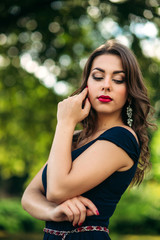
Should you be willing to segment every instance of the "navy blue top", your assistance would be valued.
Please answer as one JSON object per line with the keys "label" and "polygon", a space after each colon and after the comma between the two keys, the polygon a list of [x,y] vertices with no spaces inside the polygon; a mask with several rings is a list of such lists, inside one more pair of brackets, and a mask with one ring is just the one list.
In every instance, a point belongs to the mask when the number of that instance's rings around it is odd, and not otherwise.
{"label": "navy blue top", "polygon": [[[95,226],[104,226],[108,227],[109,219],[113,214],[115,210],[116,206],[120,199],[122,195],[125,191],[131,182],[133,177],[134,177],[137,166],[138,161],[140,154],[140,148],[135,137],[130,131],[125,128],[117,126],[107,130],[98,137],[90,142],[79,148],[72,151],[72,161],[74,161],[77,157],[98,140],[106,140],[111,142],[115,144],[124,150],[134,162],[133,166],[129,170],[123,171],[117,171],[115,172],[101,183],[92,189],[81,195],[91,200],[96,206],[100,212],[99,216],[94,215],[86,218],[86,219],[82,226],[94,225]],[[51,228],[57,230],[73,230],[74,228],[70,222],[64,221],[66,222],[46,222],[46,227]],[[44,188],[46,194],[47,184],[47,176],[46,178],[47,170],[47,164],[43,170],[42,179]],[[78,239],[77,237],[74,239]]]}

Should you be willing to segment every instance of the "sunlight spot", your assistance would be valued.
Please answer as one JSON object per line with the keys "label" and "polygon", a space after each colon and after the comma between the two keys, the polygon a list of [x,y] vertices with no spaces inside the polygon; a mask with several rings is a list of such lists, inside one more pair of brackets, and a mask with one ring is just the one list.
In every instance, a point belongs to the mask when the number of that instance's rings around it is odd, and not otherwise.
{"label": "sunlight spot", "polygon": [[144,10],[143,14],[145,18],[150,19],[154,18],[153,17],[153,15],[151,11],[149,10]]}
{"label": "sunlight spot", "polygon": [[71,85],[68,83],[64,81],[61,81],[57,82],[57,78],[55,77],[59,75],[61,71],[60,67],[56,66],[54,61],[51,59],[47,59],[44,63],[43,65],[39,65],[39,63],[38,62],[33,60],[30,53],[24,53],[24,54],[20,56],[20,63],[23,68],[24,69],[28,72],[34,74],[44,86],[48,88],[52,88],[55,92],[56,94],[60,95],[64,95],[68,94],[71,88]]}
{"label": "sunlight spot", "polygon": [[153,58],[154,57],[155,57],[160,60],[160,38],[158,39],[150,39],[146,40],[148,39],[141,40],[140,44],[143,52],[145,56]]}
{"label": "sunlight spot", "polygon": [[25,66],[25,68],[27,71],[27,72],[31,73],[35,73],[38,69],[38,63],[35,61],[28,61]]}
{"label": "sunlight spot", "polygon": [[66,95],[69,91],[70,87],[68,83],[65,81],[60,81],[56,83],[54,87],[54,92],[55,90],[56,94],[61,95]]}
{"label": "sunlight spot", "polygon": [[20,11],[20,9],[21,11],[20,6],[16,5],[12,6],[11,6],[9,10],[9,12],[13,15],[17,15]]}
{"label": "sunlight spot", "polygon": [[128,47],[130,47],[132,42],[129,40],[131,39],[129,39],[124,35],[118,35],[116,38],[118,41]]}
{"label": "sunlight spot", "polygon": [[49,88],[53,88],[55,85],[56,81],[56,77],[52,74],[48,74],[45,78],[44,76],[44,80],[43,78],[42,80],[45,86]]}
{"label": "sunlight spot", "polygon": [[41,66],[40,66],[36,69],[35,74],[35,76],[40,79],[41,79],[45,78],[48,74],[48,72],[46,68],[47,67]]}
{"label": "sunlight spot", "polygon": [[59,66],[54,65],[54,66],[50,68],[50,70],[55,76],[59,76],[61,72],[61,70]]}
{"label": "sunlight spot", "polygon": [[51,68],[55,65],[55,61],[50,58],[49,58],[45,60],[44,65],[46,67],[50,70],[50,68]]}
{"label": "sunlight spot", "polygon": [[6,44],[7,40],[7,36],[6,35],[2,33],[1,35],[0,33],[0,45],[2,45]]}
{"label": "sunlight spot", "polygon": [[99,31],[100,31],[102,36],[106,39],[107,39],[112,36],[116,36],[120,31],[121,33],[121,31],[117,23],[110,18],[105,18],[100,22],[99,21],[98,27]]}
{"label": "sunlight spot", "polygon": [[22,55],[21,58],[21,64],[24,69],[26,67],[24,66],[28,63],[27,62],[32,60],[30,54],[26,53]]}
{"label": "sunlight spot", "polygon": [[37,32],[33,32],[31,35],[31,40],[34,41],[41,41],[42,39],[42,34],[40,32],[36,31]]}
{"label": "sunlight spot", "polygon": [[32,50],[35,51],[40,52],[42,50],[43,46],[42,42],[36,41],[34,41],[31,46]]}
{"label": "sunlight spot", "polygon": [[95,6],[90,6],[87,8],[87,12],[92,18],[96,18],[100,17],[101,14],[99,8]]}
{"label": "sunlight spot", "polygon": [[62,55],[59,60],[60,64],[66,67],[70,65],[71,64],[71,60],[70,56],[65,54],[66,55]]}
{"label": "sunlight spot", "polygon": [[0,67],[4,68],[8,66],[10,63],[10,59],[8,57],[1,55],[0,56]]}
{"label": "sunlight spot", "polygon": [[36,29],[38,24],[37,24],[36,20],[32,19],[28,21],[27,20],[26,27],[27,29],[31,31],[35,30]]}
{"label": "sunlight spot", "polygon": [[89,0],[89,4],[95,6],[99,4],[99,0]]}
{"label": "sunlight spot", "polygon": [[21,32],[18,37],[18,38],[21,43],[25,43],[29,41],[30,37],[30,36],[28,32]]}
{"label": "sunlight spot", "polygon": [[51,8],[55,10],[58,10],[62,8],[63,4],[61,1],[53,1],[51,4]]}
{"label": "sunlight spot", "polygon": [[132,22],[130,26],[131,31],[136,34],[139,38],[142,38],[146,36],[146,37],[150,37],[152,38],[157,36],[158,32],[158,30],[155,24],[151,22],[147,21],[149,22],[143,23],[138,23]]}
{"label": "sunlight spot", "polygon": [[7,44],[9,45],[13,45],[17,43],[17,39],[18,39],[17,35],[14,33],[12,33],[8,35],[7,40]]}
{"label": "sunlight spot", "polygon": [[159,5],[160,4],[156,1],[158,0],[149,0],[149,4],[153,7],[158,7]]}
{"label": "sunlight spot", "polygon": [[109,0],[110,2],[115,3],[122,3],[128,1],[126,0]]}
{"label": "sunlight spot", "polygon": [[81,68],[82,69],[83,69],[88,59],[87,56],[86,58],[82,58],[79,63],[79,64]]}
{"label": "sunlight spot", "polygon": [[55,33],[59,32],[60,30],[60,24],[57,22],[53,22],[49,24],[49,28],[48,26],[50,32]]}

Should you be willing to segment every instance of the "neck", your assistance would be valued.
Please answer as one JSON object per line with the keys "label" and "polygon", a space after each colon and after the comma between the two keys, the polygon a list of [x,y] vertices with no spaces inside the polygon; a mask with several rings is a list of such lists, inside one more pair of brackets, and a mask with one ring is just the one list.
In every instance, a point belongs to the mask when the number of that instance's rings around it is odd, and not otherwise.
{"label": "neck", "polygon": [[114,116],[102,114],[98,114],[97,119],[97,123],[96,132],[106,130],[115,126],[120,126],[125,124],[123,122],[121,116]]}

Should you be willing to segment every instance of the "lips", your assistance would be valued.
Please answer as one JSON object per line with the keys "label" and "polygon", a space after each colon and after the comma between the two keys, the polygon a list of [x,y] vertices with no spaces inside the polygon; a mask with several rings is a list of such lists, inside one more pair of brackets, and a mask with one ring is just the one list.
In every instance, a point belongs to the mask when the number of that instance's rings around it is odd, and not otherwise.
{"label": "lips", "polygon": [[98,97],[98,100],[101,102],[111,102],[112,100],[113,99],[109,96],[102,95]]}

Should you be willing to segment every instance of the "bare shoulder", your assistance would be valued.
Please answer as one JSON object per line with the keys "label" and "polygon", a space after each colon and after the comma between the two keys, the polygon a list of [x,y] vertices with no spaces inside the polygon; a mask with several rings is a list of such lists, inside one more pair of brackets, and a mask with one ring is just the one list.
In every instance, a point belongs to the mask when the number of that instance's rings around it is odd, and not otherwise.
{"label": "bare shoulder", "polygon": [[137,135],[134,130],[130,127],[125,125],[122,126],[127,129],[127,130],[131,132],[139,144],[139,141]]}

